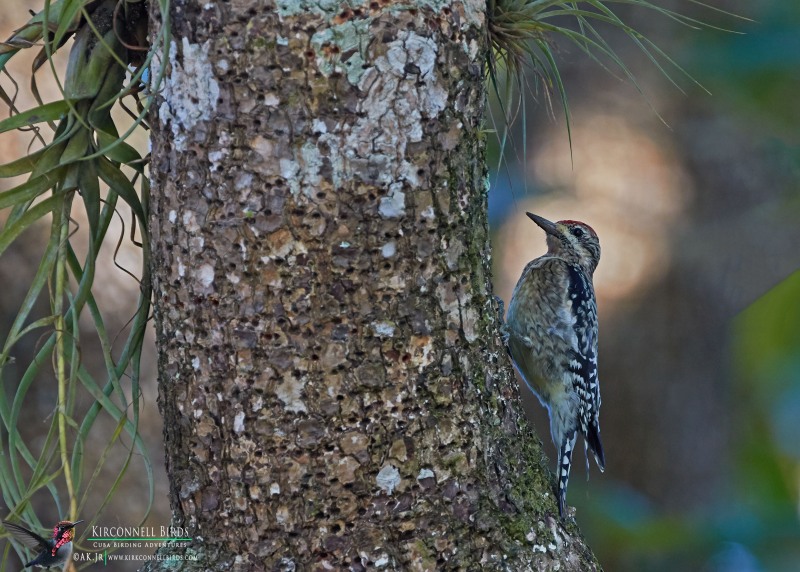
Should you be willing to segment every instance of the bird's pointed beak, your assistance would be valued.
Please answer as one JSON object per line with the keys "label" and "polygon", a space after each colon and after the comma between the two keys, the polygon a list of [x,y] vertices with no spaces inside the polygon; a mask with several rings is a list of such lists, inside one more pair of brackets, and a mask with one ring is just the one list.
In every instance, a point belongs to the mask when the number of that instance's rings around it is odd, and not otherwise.
{"label": "bird's pointed beak", "polygon": [[542,217],[526,211],[527,216],[533,221],[548,234],[556,236],[559,234],[557,229],[556,224]]}
{"label": "bird's pointed beak", "polygon": [[69,527],[69,528],[73,528],[74,527],[78,524],[84,522],[84,520],[80,520],[72,523]]}

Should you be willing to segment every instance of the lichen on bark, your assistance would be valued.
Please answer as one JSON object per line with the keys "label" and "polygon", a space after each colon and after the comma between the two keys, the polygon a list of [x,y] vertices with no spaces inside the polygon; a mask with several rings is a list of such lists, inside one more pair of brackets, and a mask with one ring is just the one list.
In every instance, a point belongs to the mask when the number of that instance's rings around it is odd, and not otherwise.
{"label": "lichen on bark", "polygon": [[[191,548],[205,560],[196,570],[376,569],[397,570],[592,570],[598,566],[575,530],[557,520],[542,450],[520,412],[516,383],[497,334],[497,309],[491,291],[482,119],[485,97],[482,57],[486,48],[482,4],[453,2],[399,6],[383,1],[357,6],[326,3],[208,3],[185,0],[172,3],[176,53],[168,74],[184,74],[186,52],[206,54],[219,89],[213,117],[200,117],[190,128],[165,112],[153,124],[152,240],[161,397],[174,520],[196,538]],[[184,89],[161,92],[157,109],[183,109],[193,98]]]}

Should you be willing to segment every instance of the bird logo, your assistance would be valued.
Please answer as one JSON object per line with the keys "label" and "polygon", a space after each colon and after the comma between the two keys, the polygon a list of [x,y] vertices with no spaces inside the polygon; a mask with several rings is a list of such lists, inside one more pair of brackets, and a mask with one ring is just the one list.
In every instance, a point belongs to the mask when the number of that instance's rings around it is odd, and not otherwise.
{"label": "bird logo", "polygon": [[6,521],[2,522],[11,535],[25,546],[38,554],[34,559],[25,564],[25,568],[36,566],[47,569],[58,567],[63,568],[70,558],[72,551],[72,542],[74,538],[74,526],[84,521],[80,520],[73,522],[65,520],[58,522],[53,528],[52,537],[48,539],[22,526]]}

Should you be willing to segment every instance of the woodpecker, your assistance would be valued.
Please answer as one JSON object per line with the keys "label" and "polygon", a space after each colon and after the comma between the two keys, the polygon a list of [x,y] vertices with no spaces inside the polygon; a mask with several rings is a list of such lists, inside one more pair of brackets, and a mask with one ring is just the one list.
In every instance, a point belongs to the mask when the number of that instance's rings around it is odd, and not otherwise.
{"label": "woodpecker", "polygon": [[591,451],[600,470],[604,470],[605,462],[599,427],[600,391],[597,366],[598,326],[597,311],[592,279],[600,257],[598,234],[588,225],[579,221],[564,220],[554,223],[528,212],[527,216],[546,232],[547,253],[527,264],[515,288],[509,305],[504,334],[510,355],[523,380],[549,412],[551,436],[558,450],[557,495],[560,518],[565,515],[567,487],[577,433],[583,435],[586,449]]}
{"label": "woodpecker", "polygon": [[47,569],[54,567],[59,567],[63,569],[68,562],[72,552],[72,543],[74,536],[74,526],[84,521],[80,520],[75,522],[65,521],[58,522],[53,529],[52,538],[47,539],[23,527],[7,521],[2,521],[6,528],[17,540],[27,547],[37,552],[37,556],[23,567],[38,566]]}

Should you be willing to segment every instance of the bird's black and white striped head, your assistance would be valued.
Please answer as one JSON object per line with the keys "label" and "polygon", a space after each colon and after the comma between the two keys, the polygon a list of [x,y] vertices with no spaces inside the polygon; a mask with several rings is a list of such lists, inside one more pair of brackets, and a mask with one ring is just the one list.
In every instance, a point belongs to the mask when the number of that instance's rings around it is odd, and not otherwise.
{"label": "bird's black and white striped head", "polygon": [[526,215],[547,233],[548,254],[563,259],[568,262],[579,265],[591,277],[599,262],[600,256],[600,247],[597,233],[587,224],[579,221],[569,220],[562,220],[554,223],[530,212]]}

